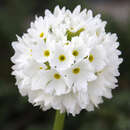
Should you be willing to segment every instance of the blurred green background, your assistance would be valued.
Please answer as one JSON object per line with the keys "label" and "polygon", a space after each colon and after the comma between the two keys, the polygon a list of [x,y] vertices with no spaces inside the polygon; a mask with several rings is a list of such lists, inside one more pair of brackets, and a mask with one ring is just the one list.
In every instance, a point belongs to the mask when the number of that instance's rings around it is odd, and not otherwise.
{"label": "blurred green background", "polygon": [[27,98],[21,97],[15,84],[15,80],[13,76],[11,76],[11,68],[12,64],[10,61],[10,57],[14,54],[13,50],[11,46],[11,42],[16,40],[16,33],[20,36],[23,34],[30,25],[30,21],[34,20],[36,14],[44,16],[44,9],[49,8],[52,12],[54,7],[58,4],[60,7],[65,6],[72,10],[77,4],[81,4],[83,9],[86,7],[94,10],[94,14],[98,13],[102,13],[102,19],[109,21],[106,28],[107,32],[115,32],[118,34],[120,45],[119,49],[122,51],[122,56],[124,60],[123,64],[121,64],[120,69],[121,76],[119,78],[119,87],[113,91],[113,99],[109,100],[105,99],[105,103],[100,105],[100,109],[97,109],[93,112],[89,112],[83,111],[75,117],[68,115],[65,124],[65,130],[126,130],[130,130],[130,87],[129,89],[130,81],[130,27],[130,21],[129,16],[130,10],[130,2],[126,0],[79,0],[0,0],[0,61],[0,130],[51,130],[55,113],[54,110],[43,112],[37,107],[34,108],[32,105],[27,102]]}

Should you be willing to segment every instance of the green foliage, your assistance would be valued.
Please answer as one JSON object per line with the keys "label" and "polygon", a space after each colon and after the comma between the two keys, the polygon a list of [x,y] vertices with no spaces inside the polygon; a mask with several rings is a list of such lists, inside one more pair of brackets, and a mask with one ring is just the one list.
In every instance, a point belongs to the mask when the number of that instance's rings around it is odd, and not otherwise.
{"label": "green foliage", "polygon": [[73,36],[74,37],[81,35],[79,34],[84,31],[84,28],[83,28],[79,29],[79,30],[75,32],[71,32],[70,30],[67,30],[66,34],[67,36],[67,40],[71,41]]}

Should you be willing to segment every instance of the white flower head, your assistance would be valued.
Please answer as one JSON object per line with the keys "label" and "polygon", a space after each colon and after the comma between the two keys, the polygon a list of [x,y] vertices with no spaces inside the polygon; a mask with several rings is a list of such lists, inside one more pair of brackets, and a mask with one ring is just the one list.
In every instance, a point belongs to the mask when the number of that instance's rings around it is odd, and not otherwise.
{"label": "white flower head", "polygon": [[15,53],[11,59],[14,64],[12,68],[13,70],[12,74],[16,76],[16,84],[22,96],[28,96],[29,102],[36,106],[40,106],[44,111],[51,108],[65,112],[70,113],[73,115],[79,114],[82,109],[86,109],[88,111],[93,111],[94,107],[98,107],[99,103],[102,103],[103,101],[102,97],[111,98],[112,94],[111,92],[117,85],[117,81],[116,76],[119,76],[118,68],[122,60],[119,56],[122,53],[117,49],[119,45],[116,34],[106,33],[105,30],[106,22],[102,21],[99,14],[94,17],[91,10],[85,10],[81,11],[81,7],[77,6],[72,13],[64,7],[61,9],[57,5],[52,13],[48,10],[45,11],[45,16],[36,17],[35,21],[30,23],[32,24],[25,34],[20,39],[17,35],[18,41],[12,43]]}

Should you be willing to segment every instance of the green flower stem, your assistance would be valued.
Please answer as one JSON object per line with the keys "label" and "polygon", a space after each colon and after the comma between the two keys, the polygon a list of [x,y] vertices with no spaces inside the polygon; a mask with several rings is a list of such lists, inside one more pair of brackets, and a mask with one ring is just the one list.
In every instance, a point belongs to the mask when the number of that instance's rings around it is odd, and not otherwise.
{"label": "green flower stem", "polygon": [[63,114],[59,113],[61,112],[57,110],[56,112],[55,119],[54,123],[53,130],[63,130],[64,125],[65,113]]}

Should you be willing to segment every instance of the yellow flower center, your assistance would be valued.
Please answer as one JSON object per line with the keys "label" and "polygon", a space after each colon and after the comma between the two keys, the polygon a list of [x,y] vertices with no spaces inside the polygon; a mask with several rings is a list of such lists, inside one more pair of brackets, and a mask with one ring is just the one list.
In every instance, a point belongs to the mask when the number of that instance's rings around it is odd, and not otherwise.
{"label": "yellow flower center", "polygon": [[80,72],[80,68],[75,68],[71,71],[75,74],[78,74]]}
{"label": "yellow flower center", "polygon": [[60,55],[59,58],[60,61],[62,62],[66,60],[66,57],[64,55]]}
{"label": "yellow flower center", "polygon": [[93,55],[91,53],[89,56],[89,60],[91,63],[94,59]]}
{"label": "yellow flower center", "polygon": [[55,80],[56,79],[60,79],[61,78],[60,74],[56,73],[54,75]]}
{"label": "yellow flower center", "polygon": [[44,56],[48,57],[50,54],[49,50],[45,50],[44,52]]}
{"label": "yellow flower center", "polygon": [[72,55],[74,56],[78,56],[79,52],[77,50],[73,50]]}
{"label": "yellow flower center", "polygon": [[42,68],[44,67],[40,67],[40,70],[44,69]]}
{"label": "yellow flower center", "polygon": [[42,33],[41,31],[40,37],[42,38],[44,35],[43,31]]}

